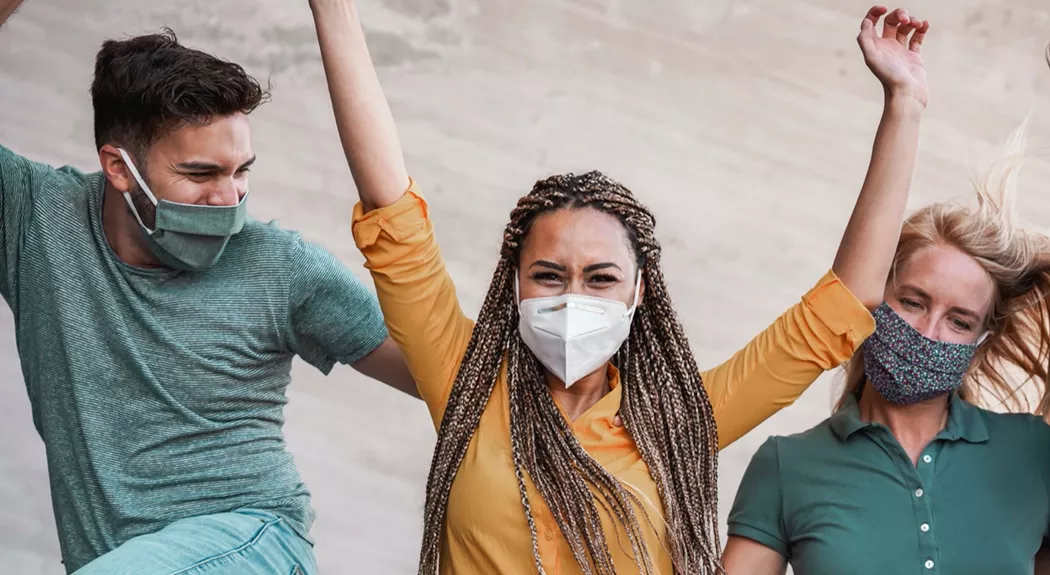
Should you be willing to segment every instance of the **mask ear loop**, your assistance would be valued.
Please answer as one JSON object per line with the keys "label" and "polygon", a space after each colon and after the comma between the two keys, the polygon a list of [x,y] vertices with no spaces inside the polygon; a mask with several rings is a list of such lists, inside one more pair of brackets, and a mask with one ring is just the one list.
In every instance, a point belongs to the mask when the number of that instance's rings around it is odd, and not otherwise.
{"label": "mask ear loop", "polygon": [[[158,202],[142,178],[136,167],[124,149],[118,148],[121,156],[126,165],[129,169],[140,188],[147,196],[156,207]],[[131,197],[130,192],[126,191],[122,194],[125,199],[133,215],[142,228],[148,231],[150,235],[155,233],[157,229],[150,229],[143,221]]]}
{"label": "mask ear loop", "polygon": [[513,272],[514,274],[515,301],[516,305],[520,308],[521,302],[520,296],[519,275],[519,271],[516,267]]}
{"label": "mask ear loop", "polygon": [[[512,272],[514,275],[514,289],[516,306],[519,308],[519,330],[520,328],[520,323],[522,320],[520,310],[521,301],[520,300],[519,277],[519,270],[515,267]],[[509,350],[513,336],[507,339],[503,349],[504,353],[505,353]]]}
{"label": "mask ear loop", "polygon": [[637,279],[636,283],[636,287],[634,299],[633,303],[631,307],[628,311],[631,315],[636,310],[640,300],[640,290],[642,283],[643,276],[642,275],[642,270],[639,270]]}
{"label": "mask ear loop", "polygon": [[123,160],[128,167],[137,183],[138,183],[143,191],[156,207],[159,203],[142,178],[134,163],[124,149],[118,147],[118,150]]}
{"label": "mask ear loop", "polygon": [[986,330],[977,340],[974,345],[978,346],[980,345],[991,336],[994,334],[991,330]]}

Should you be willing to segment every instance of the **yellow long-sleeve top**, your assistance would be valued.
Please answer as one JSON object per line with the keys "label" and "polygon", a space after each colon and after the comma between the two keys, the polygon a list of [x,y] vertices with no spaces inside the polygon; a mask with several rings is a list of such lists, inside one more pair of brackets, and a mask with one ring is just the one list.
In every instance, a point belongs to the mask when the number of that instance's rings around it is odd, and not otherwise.
{"label": "yellow long-sleeve top", "polygon": [[[474,324],[462,311],[434,235],[427,204],[413,181],[407,193],[395,204],[366,213],[360,205],[355,208],[353,224],[354,239],[367,260],[389,330],[401,348],[435,424],[439,426],[454,381],[471,337]],[[731,443],[782,408],[793,403],[824,371],[843,363],[874,330],[873,317],[831,271],[797,303],[726,362],[702,374],[702,380],[712,404],[718,428],[720,448]],[[441,549],[441,574],[521,574],[535,572],[530,533],[522,507],[511,456],[508,392],[505,364],[452,485]],[[673,573],[657,488],[635,444],[624,427],[612,425],[621,403],[622,389],[615,369],[610,370],[611,392],[570,424],[581,446],[638,498],[651,520],[641,522],[649,552],[659,573]],[[539,536],[539,550],[545,570],[550,575],[582,574],[548,507],[531,482],[526,485]],[[611,550],[618,572],[629,573],[637,569],[630,554],[614,544]],[[603,513],[603,526],[609,541],[628,539],[623,529]]]}

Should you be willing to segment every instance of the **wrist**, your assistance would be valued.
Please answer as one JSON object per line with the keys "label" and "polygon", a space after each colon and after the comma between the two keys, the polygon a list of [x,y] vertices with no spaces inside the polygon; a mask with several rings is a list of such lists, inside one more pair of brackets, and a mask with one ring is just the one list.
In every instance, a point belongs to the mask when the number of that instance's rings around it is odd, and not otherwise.
{"label": "wrist", "polygon": [[884,96],[884,113],[914,117],[921,117],[926,107],[926,100],[907,88],[892,88],[886,90]]}
{"label": "wrist", "polygon": [[353,0],[309,0],[310,9],[316,12],[322,10],[332,10],[356,12],[356,2]]}

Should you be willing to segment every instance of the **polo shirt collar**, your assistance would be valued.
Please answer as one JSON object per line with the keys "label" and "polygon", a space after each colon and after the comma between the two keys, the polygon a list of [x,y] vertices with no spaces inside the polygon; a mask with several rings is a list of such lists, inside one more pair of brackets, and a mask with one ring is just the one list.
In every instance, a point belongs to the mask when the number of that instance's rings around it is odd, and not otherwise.
{"label": "polo shirt collar", "polygon": [[[950,441],[962,440],[971,443],[982,443],[988,441],[989,437],[986,426],[978,408],[959,398],[957,393],[952,393],[949,399],[949,418],[944,430],[935,438]],[[851,394],[842,408],[833,414],[830,419],[830,427],[841,441],[846,441],[856,432],[876,424],[860,419],[858,396]]]}

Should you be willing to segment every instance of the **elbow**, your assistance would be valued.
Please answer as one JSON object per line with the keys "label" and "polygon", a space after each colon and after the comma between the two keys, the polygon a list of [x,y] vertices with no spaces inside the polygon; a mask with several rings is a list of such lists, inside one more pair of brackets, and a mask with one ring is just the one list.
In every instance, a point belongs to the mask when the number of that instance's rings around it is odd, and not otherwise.
{"label": "elbow", "polygon": [[842,283],[849,291],[863,306],[869,310],[873,310],[883,303],[885,295],[885,276],[879,281],[868,279],[867,280],[854,277],[847,272],[841,272],[833,267],[833,271]]}
{"label": "elbow", "polygon": [[870,294],[855,294],[858,300],[863,306],[869,310],[873,310],[883,303],[884,299],[883,294],[879,293],[878,295]]}

